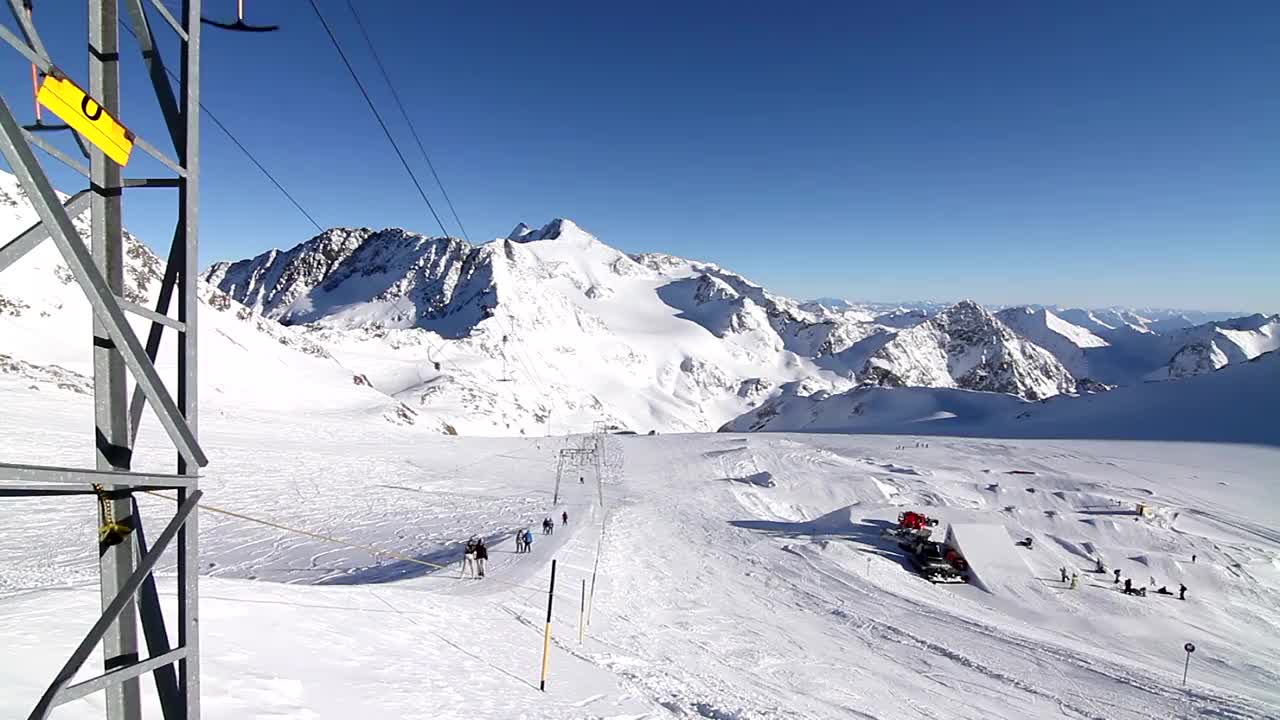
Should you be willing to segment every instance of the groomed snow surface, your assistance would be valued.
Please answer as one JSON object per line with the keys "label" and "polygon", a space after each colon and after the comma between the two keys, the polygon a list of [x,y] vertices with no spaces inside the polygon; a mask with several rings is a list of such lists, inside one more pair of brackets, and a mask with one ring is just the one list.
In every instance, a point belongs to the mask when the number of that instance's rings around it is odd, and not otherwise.
{"label": "groomed snow surface", "polygon": [[[493,562],[485,580],[460,580],[456,563],[440,572],[207,512],[201,521],[201,625],[204,716],[212,720],[254,718],[1028,718],[1264,718],[1280,716],[1280,534],[1274,482],[1280,451],[1265,446],[1086,441],[1034,441],[786,434],[610,436],[603,509],[591,474],[567,477],[563,506],[551,507],[556,451],[575,439],[447,438],[388,423],[378,416],[296,398],[293,408],[237,407],[209,391],[201,436],[213,461],[205,477],[206,504],[450,565],[471,533],[490,538]],[[6,532],[0,536],[0,717],[24,717],[97,614],[93,501],[5,500]],[[931,585],[910,571],[900,550],[879,534],[906,507],[940,518],[939,538],[950,523],[996,526],[1010,538],[1035,537],[1034,550],[1004,548],[1024,565],[994,564],[981,585]],[[91,397],[0,375],[6,410],[0,434],[7,460],[88,465]],[[1091,570],[1097,555],[1142,586],[1187,584],[1189,597],[1128,597]],[[536,691],[550,559],[559,559],[548,692]],[[164,440],[152,418],[142,428],[137,468],[165,468]],[[588,634],[578,643],[579,604],[599,549],[599,570]],[[61,707],[54,718],[101,718],[101,693]],[[172,505],[144,496],[141,509],[154,538]],[[517,556],[510,536],[528,524],[535,528],[534,552]],[[565,510],[571,521],[548,539],[537,531],[541,518]],[[1181,687],[1182,643],[1196,643],[1188,688]],[[1082,576],[1075,592],[1057,580],[1062,565]],[[174,604],[170,563],[160,585],[165,603]],[[1157,508],[1150,520],[1131,513],[1139,500]]]}

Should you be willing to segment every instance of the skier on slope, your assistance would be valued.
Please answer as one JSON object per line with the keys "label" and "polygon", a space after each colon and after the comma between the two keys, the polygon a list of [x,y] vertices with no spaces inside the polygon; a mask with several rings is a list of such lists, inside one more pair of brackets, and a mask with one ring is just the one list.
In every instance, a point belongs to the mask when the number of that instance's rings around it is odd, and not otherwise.
{"label": "skier on slope", "polygon": [[479,578],[485,578],[485,568],[488,557],[487,547],[485,545],[483,539],[479,539],[475,547],[475,553],[477,569]]}
{"label": "skier on slope", "polygon": [[461,576],[464,579],[467,575],[469,570],[474,577],[476,570],[476,547],[477,539],[473,535],[466,543],[464,547],[464,553]]}
{"label": "skier on slope", "polygon": [[568,519],[567,511],[563,511],[565,512],[562,512],[562,523],[563,525],[567,525]]}
{"label": "skier on slope", "polygon": [[1179,592],[1179,600],[1185,600],[1185,594],[1187,589],[1185,585],[1180,583]]}
{"label": "skier on slope", "polygon": [[524,542],[525,552],[527,553],[531,551],[531,546],[533,542],[533,537],[530,529],[526,528],[524,531]]}
{"label": "skier on slope", "polygon": [[515,535],[516,554],[520,554],[524,552],[524,544],[523,540],[524,536],[523,530],[518,530]]}
{"label": "skier on slope", "polygon": [[1128,578],[1124,578],[1124,594],[1131,594],[1132,590],[1132,581]]}
{"label": "skier on slope", "polygon": [[1114,570],[1114,574],[1115,578],[1113,584],[1119,584],[1121,580],[1121,570],[1117,568]]}
{"label": "skier on slope", "polygon": [[1068,573],[1064,565],[1063,567],[1060,567],[1060,572],[1061,580],[1064,584],[1068,581]]}

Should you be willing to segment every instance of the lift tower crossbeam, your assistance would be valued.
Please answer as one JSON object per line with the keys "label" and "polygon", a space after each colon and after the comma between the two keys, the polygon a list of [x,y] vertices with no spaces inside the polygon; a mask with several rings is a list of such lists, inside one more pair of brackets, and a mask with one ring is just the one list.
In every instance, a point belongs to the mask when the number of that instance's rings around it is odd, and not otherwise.
{"label": "lift tower crossbeam", "polygon": [[[6,270],[46,239],[53,241],[93,310],[92,343],[94,383],[96,469],[0,463],[0,497],[62,497],[96,494],[106,521],[99,551],[102,612],[28,715],[31,720],[45,719],[57,706],[101,690],[108,720],[140,720],[143,675],[152,674],[164,720],[198,720],[200,713],[198,612],[198,469],[208,462],[198,442],[197,285],[201,0],[184,0],[178,19],[154,0],[151,8],[176,35],[181,56],[176,88],[171,84],[143,0],[88,0],[88,76],[78,125],[60,112],[69,124],[91,134],[82,123],[121,117],[119,26],[124,5],[171,141],[172,155],[129,132],[126,140],[170,170],[172,177],[128,178],[101,143],[67,128],[90,161],[87,168],[38,135],[50,126],[21,126],[6,100],[0,97],[0,150],[38,213],[39,223],[0,245],[0,271]],[[176,188],[177,194],[175,229],[156,308],[145,308],[124,299],[123,194],[129,188]],[[149,404],[177,450],[176,475],[132,472],[131,465],[138,425]],[[50,80],[74,80],[54,63],[23,0],[7,0],[22,37],[0,25],[0,38]],[[153,573],[163,552],[177,541],[177,642],[171,646]],[[177,491],[178,508],[152,546],[148,547],[135,493],[164,489]],[[90,188],[61,201],[36,157],[36,147],[89,177]],[[154,366],[166,327],[178,332],[176,393],[172,395]],[[103,649],[105,674],[77,683],[71,682],[100,643]],[[152,321],[145,346],[133,332],[126,311]],[[71,221],[87,207],[92,214],[87,248]],[[132,403],[128,392],[128,373],[136,380]],[[169,305],[177,295],[177,318],[169,317]],[[139,628],[148,656],[140,659]],[[105,530],[118,523],[114,536]]]}

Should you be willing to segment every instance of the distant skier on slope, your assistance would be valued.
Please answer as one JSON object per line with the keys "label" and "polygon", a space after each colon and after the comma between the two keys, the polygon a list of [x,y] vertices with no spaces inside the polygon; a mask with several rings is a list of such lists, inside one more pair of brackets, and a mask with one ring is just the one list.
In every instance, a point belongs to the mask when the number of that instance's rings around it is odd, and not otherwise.
{"label": "distant skier on slope", "polygon": [[523,529],[516,531],[515,537],[516,553],[520,554],[524,552],[524,532]]}
{"label": "distant skier on slope", "polygon": [[477,541],[475,548],[476,564],[479,578],[485,578],[485,568],[488,557],[487,547],[485,545],[483,539]]}
{"label": "distant skier on slope", "polygon": [[1113,584],[1119,584],[1121,580],[1121,570],[1117,568],[1114,570],[1114,574],[1115,578]]}
{"label": "distant skier on slope", "polygon": [[1124,578],[1124,594],[1131,594],[1132,590],[1132,581],[1128,578]]}
{"label": "distant skier on slope", "polygon": [[563,511],[565,512],[562,512],[562,523],[563,525],[567,525],[568,519],[567,511]]}
{"label": "distant skier on slope", "polygon": [[1060,570],[1061,582],[1066,583],[1068,582],[1068,573],[1064,565]]}
{"label": "distant skier on slope", "polygon": [[526,553],[530,552],[533,541],[533,537],[530,529],[526,528],[524,531],[524,545]]}
{"label": "distant skier on slope", "polygon": [[1185,594],[1187,589],[1185,585],[1180,583],[1179,592],[1179,600],[1185,600]]}

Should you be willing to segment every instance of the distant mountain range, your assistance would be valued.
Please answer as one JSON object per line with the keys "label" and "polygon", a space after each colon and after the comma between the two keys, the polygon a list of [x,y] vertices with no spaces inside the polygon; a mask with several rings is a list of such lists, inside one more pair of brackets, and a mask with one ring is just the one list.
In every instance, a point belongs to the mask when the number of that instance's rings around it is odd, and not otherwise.
{"label": "distant mountain range", "polygon": [[[538,434],[583,430],[599,419],[635,431],[708,431],[801,398],[813,402],[866,388],[931,388],[982,391],[1030,401],[1210,373],[1280,347],[1280,316],[1257,315],[1188,325],[1199,316],[1021,307],[994,311],[969,301],[875,306],[827,299],[804,303],[778,295],[716,264],[659,253],[626,254],[607,245],[569,220],[559,218],[536,229],[521,223],[506,237],[475,246],[457,238],[433,238],[402,229],[334,228],[287,250],[272,250],[250,259],[215,264],[203,275],[205,307],[237,322],[208,325],[217,331],[201,348],[216,358],[222,391],[270,382],[271,393],[353,398],[396,422],[442,431],[476,434]],[[39,338],[35,318],[64,313],[78,302],[70,286],[65,297],[47,295],[50,275],[65,283],[65,271],[52,247],[42,247],[6,272],[0,296],[0,373],[50,377],[49,365],[83,373],[89,355],[78,339]],[[129,251],[130,298],[150,303],[161,262],[138,242]],[[34,218],[13,178],[0,175],[0,224],[14,235]],[[342,390],[317,385],[339,379]]]}

